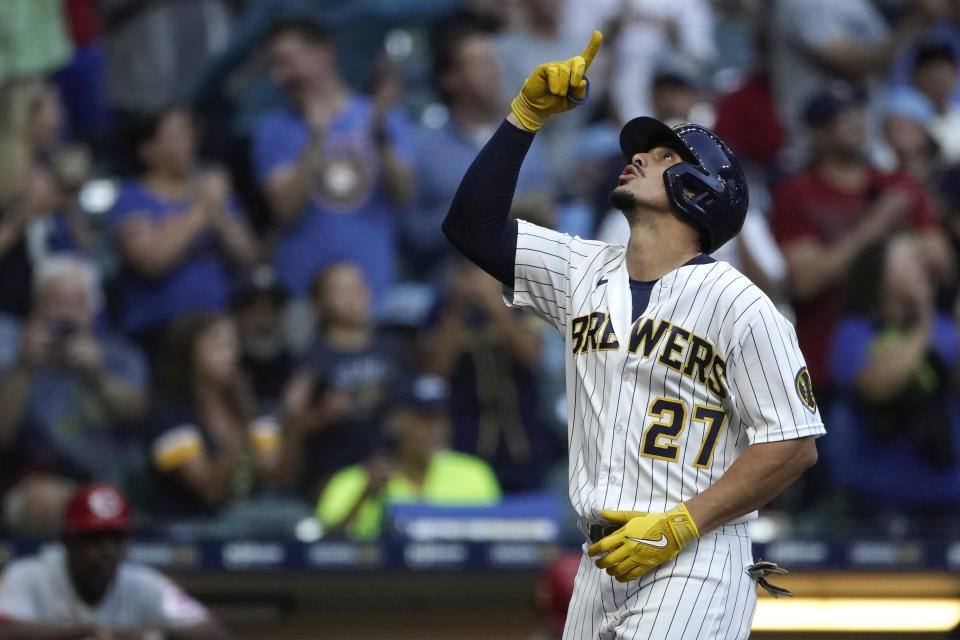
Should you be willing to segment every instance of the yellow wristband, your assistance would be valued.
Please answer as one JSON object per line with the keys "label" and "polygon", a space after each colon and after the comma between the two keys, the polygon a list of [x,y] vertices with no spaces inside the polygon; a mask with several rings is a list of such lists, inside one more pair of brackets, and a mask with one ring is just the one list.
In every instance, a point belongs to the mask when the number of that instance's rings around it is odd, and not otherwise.
{"label": "yellow wristband", "polygon": [[683,503],[680,503],[666,513],[668,524],[679,542],[681,548],[690,542],[700,537],[700,534],[696,524]]}

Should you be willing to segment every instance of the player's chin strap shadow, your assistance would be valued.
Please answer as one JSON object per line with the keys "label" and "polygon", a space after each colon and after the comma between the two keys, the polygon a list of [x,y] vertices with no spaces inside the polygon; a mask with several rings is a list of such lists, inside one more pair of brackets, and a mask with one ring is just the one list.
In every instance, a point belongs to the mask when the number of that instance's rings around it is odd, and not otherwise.
{"label": "player's chin strap shadow", "polygon": [[759,560],[753,564],[745,568],[746,573],[752,578],[773,597],[777,598],[781,596],[793,597],[796,595],[789,590],[773,585],[766,580],[767,575],[784,575],[789,573],[789,571],[780,567],[775,563],[767,561]]}

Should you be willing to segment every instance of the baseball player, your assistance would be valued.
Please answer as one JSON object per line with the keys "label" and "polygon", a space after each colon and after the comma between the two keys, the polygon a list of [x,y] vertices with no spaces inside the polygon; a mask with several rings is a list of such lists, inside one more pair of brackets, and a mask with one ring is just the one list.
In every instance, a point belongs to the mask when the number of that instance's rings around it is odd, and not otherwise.
{"label": "baseball player", "polygon": [[817,460],[814,439],[824,433],[810,379],[792,326],[756,286],[731,266],[708,256],[740,231],[747,209],[747,183],[735,157],[724,143],[706,128],[687,124],[672,129],[653,118],[638,117],[624,125],[619,139],[627,163],[610,198],[630,222],[631,234],[627,247],[572,237],[508,217],[513,190],[527,147],[549,116],[574,108],[588,97],[587,70],[602,40],[596,31],[582,56],[538,66],[511,105],[511,112],[465,174],[443,227],[449,239],[468,257],[503,283],[506,304],[530,309],[557,327],[565,335],[570,497],[587,539],[565,625],[564,639],[747,639],[756,602],[756,582],[773,567],[753,561],[747,521]]}
{"label": "baseball player", "polygon": [[77,488],[67,504],[61,545],[47,550],[36,556],[14,560],[5,568],[0,589],[0,637],[45,640],[162,640],[215,639],[227,637],[206,608],[152,568],[123,561],[126,536],[131,518],[129,506],[124,496],[112,486],[94,483]]}

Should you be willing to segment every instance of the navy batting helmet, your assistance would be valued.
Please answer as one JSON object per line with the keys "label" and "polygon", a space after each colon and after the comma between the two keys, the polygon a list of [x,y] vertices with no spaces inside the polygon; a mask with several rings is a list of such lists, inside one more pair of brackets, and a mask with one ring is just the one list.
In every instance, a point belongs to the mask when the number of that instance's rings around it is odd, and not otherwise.
{"label": "navy batting helmet", "polygon": [[662,145],[673,148],[681,154],[683,161],[668,168],[664,173],[664,181],[669,199],[681,217],[699,232],[702,252],[711,253],[738,234],[744,222],[748,206],[748,191],[746,179],[737,159],[727,145],[711,131],[696,124],[684,124],[671,128],[659,120],[648,117],[637,117],[628,122],[620,132],[620,149],[629,161],[636,152],[645,152]]}

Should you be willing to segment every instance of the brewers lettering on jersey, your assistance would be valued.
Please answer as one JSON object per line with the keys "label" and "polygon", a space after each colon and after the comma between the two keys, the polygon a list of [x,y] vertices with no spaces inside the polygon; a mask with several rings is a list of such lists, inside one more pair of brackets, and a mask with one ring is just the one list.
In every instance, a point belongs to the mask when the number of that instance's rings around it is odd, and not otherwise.
{"label": "brewers lettering on jersey", "polygon": [[716,261],[708,255],[740,232],[747,210],[747,184],[734,153],[713,132],[694,124],[670,127],[652,118],[638,117],[625,124],[619,137],[626,164],[610,197],[632,229],[627,247],[572,237],[508,216],[523,157],[547,117],[573,108],[588,98],[586,73],[602,38],[597,31],[582,56],[538,66],[511,105],[511,112],[465,174],[444,224],[445,234],[462,253],[503,283],[506,304],[530,310],[554,325],[565,336],[570,499],[579,516],[585,542],[563,639],[739,639],[749,637],[758,583],[778,595],[785,591],[768,584],[764,576],[778,568],[771,563],[753,563],[747,521],[817,460],[814,439],[825,433],[810,379],[792,326],[753,283],[728,263]]}

